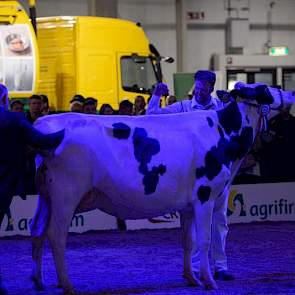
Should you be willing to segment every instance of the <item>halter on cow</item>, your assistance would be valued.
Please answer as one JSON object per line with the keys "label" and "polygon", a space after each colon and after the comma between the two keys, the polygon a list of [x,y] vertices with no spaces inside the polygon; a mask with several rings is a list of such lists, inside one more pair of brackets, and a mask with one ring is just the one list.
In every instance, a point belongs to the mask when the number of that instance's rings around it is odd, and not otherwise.
{"label": "halter on cow", "polygon": [[[208,253],[210,245],[213,201],[218,195],[228,190],[241,162],[253,143],[259,120],[257,109],[262,103],[277,108],[280,97],[272,88],[261,86],[252,89],[246,85],[238,84],[236,90],[230,94],[231,99],[236,96],[242,97],[243,102],[231,101],[225,109],[218,111],[199,111],[159,116],[155,115],[134,117],[122,116],[89,116],[78,114],[67,114],[53,115],[38,119],[35,125],[40,131],[47,133],[65,128],[65,138],[54,154],[43,158],[37,170],[37,183],[40,194],[38,207],[31,225],[31,233],[33,237],[33,254],[34,266],[32,278],[37,288],[43,288],[41,269],[42,249],[45,236],[49,238],[53,253],[59,284],[67,293],[74,293],[65,268],[64,253],[68,231],[74,212],[88,211],[96,208],[123,219],[137,219],[154,217],[176,210],[180,211],[183,236],[184,260],[184,274],[192,285],[204,285],[208,289],[217,289],[216,283],[212,277],[209,264]],[[191,264],[191,240],[193,227],[197,227],[197,238],[200,250],[200,280],[193,275]],[[284,107],[290,106],[295,100],[291,93],[280,91]]]}

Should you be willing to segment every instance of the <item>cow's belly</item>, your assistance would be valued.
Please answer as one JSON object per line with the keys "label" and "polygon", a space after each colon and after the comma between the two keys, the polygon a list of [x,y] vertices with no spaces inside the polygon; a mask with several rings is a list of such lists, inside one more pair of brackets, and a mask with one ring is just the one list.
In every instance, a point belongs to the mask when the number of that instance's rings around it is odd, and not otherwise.
{"label": "cow's belly", "polygon": [[155,193],[152,195],[146,195],[140,192],[130,191],[122,192],[116,195],[115,190],[106,192],[94,187],[91,191],[85,194],[78,207],[76,212],[85,212],[97,208],[108,214],[124,219],[138,219],[154,217],[173,211],[178,211],[188,206],[190,198],[183,194],[178,194],[166,190],[165,195],[163,192]]}

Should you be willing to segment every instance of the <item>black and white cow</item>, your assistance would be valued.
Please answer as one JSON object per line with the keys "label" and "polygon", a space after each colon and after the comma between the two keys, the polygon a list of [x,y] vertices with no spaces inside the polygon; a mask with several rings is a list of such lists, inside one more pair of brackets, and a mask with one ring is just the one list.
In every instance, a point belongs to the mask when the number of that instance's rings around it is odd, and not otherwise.
{"label": "black and white cow", "polygon": [[[80,212],[98,208],[107,213],[123,219],[137,219],[154,217],[176,210],[181,212],[184,254],[184,274],[193,285],[204,285],[208,289],[216,289],[217,285],[211,274],[208,258],[208,252],[210,244],[213,201],[218,195],[228,190],[232,180],[240,164],[253,142],[260,120],[258,109],[261,103],[270,105],[274,108],[290,106],[295,100],[293,94],[274,89],[261,85],[252,89],[239,84],[233,95],[249,98],[240,104],[232,100],[225,109],[218,111],[198,111],[187,113],[131,117],[127,116],[100,116],[76,114],[71,113],[48,116],[39,119],[34,126],[44,133],[65,129],[64,140],[52,155],[45,157],[40,161],[37,173],[38,186],[40,194],[38,207],[31,225],[31,231],[33,239],[33,254],[34,266],[32,278],[38,288],[43,286],[41,270],[42,249],[45,236],[49,238],[53,253],[59,284],[68,293],[74,292],[65,268],[64,253],[68,231],[74,212]],[[197,229],[197,238],[200,251],[200,281],[193,275],[191,264],[191,241],[194,224]]]}

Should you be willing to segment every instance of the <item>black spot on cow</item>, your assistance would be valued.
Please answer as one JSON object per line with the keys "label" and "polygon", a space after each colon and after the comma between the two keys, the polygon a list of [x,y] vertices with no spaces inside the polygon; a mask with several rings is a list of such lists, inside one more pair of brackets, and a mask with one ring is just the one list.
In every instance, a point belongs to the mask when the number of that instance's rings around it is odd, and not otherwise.
{"label": "black spot on cow", "polygon": [[233,147],[234,146],[235,147],[231,154],[231,160],[234,161],[243,158],[248,152],[252,144],[254,139],[253,134],[253,128],[251,127],[247,127],[243,128],[240,135],[231,137],[231,142]]}
{"label": "black spot on cow", "polygon": [[244,157],[247,153],[252,144],[253,140],[253,127],[246,127],[242,129],[242,130],[240,135],[236,135],[232,136],[228,139],[221,137],[218,142],[217,146],[213,146],[205,155],[205,165],[200,167],[196,167],[196,178],[198,179],[205,176],[212,181],[220,173],[222,169],[222,164],[229,168],[231,163],[235,161]]}
{"label": "black spot on cow", "polygon": [[139,168],[139,172],[144,175],[143,182],[145,194],[152,194],[156,189],[157,185],[159,181],[159,175],[163,175],[166,171],[166,166],[161,163],[158,167],[154,166],[149,172],[148,165],[151,161],[152,157],[160,152],[160,144],[156,139],[148,137],[147,131],[143,128],[136,128],[133,135],[133,139],[134,153],[136,160],[140,163]]}
{"label": "black spot on cow", "polygon": [[[196,178],[198,179],[205,176],[208,180],[212,181],[221,172],[223,165],[230,168],[231,163],[239,159],[242,159],[248,152],[253,142],[253,127],[245,127],[241,129],[242,125],[242,116],[236,103],[232,102],[224,109],[220,111],[217,111],[220,125],[218,126],[218,130],[220,137],[216,145],[211,147],[207,152],[204,159],[204,166],[198,167],[196,169]],[[225,133],[230,136],[225,137]]]}
{"label": "black spot on cow", "polygon": [[202,186],[204,185],[200,186],[197,192],[198,199],[200,200],[201,204],[203,204],[207,201],[208,201],[210,196],[211,190],[212,189],[208,186]]}
{"label": "black spot on cow", "polygon": [[206,174],[206,170],[205,167],[199,167],[201,168],[197,168],[196,171],[196,178],[198,179],[202,177]]}
{"label": "black spot on cow", "polygon": [[211,127],[215,126],[214,125],[212,118],[208,117],[207,116],[208,125]]}
{"label": "black spot on cow", "polygon": [[218,130],[220,137],[224,137],[224,133],[220,125],[218,125]]}
{"label": "black spot on cow", "polygon": [[225,132],[229,135],[233,132],[237,132],[241,129],[242,125],[242,116],[236,102],[231,102],[228,106],[221,110],[217,111],[219,122],[223,128]]}
{"label": "black spot on cow", "polygon": [[268,105],[273,103],[274,101],[274,99],[269,90],[267,86],[268,85],[259,85],[255,87],[255,100],[260,104],[266,104]]}
{"label": "black spot on cow", "polygon": [[140,172],[143,174],[147,172],[147,165],[151,160],[152,156],[160,152],[160,146],[158,141],[152,138],[149,138],[145,129],[141,128],[135,128],[135,130],[133,136],[134,154],[137,161],[140,162]]}
{"label": "black spot on cow", "polygon": [[154,166],[151,171],[146,171],[148,172],[144,175],[143,182],[144,186],[145,194],[151,194],[156,191],[156,187],[159,181],[159,175],[163,175],[166,171],[166,167],[162,164],[158,166],[159,167]]}
{"label": "black spot on cow", "polygon": [[222,168],[222,161],[221,156],[218,149],[215,147],[214,147],[206,154],[205,159],[205,161],[206,175],[209,180],[211,180],[220,173],[220,172]]}
{"label": "black spot on cow", "polygon": [[120,122],[121,123],[115,123],[111,126],[113,126],[113,137],[117,138],[118,139],[128,139],[130,135],[131,131],[130,127],[129,126],[125,124]]}

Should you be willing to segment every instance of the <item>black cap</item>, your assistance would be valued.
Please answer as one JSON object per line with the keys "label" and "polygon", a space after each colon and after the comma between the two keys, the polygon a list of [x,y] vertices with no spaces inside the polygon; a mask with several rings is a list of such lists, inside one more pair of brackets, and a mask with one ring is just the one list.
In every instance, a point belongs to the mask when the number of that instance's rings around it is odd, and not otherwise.
{"label": "black cap", "polygon": [[92,97],[87,97],[84,102],[84,105],[97,105],[97,99],[96,99]]}
{"label": "black cap", "polygon": [[210,83],[213,87],[216,81],[216,74],[214,72],[206,70],[200,70],[196,72],[194,76],[195,80],[208,81],[206,82]]}
{"label": "black cap", "polygon": [[22,101],[18,99],[15,99],[11,101],[10,104],[11,109],[14,105],[15,104],[17,103],[22,105],[23,107],[24,105],[23,101]]}
{"label": "black cap", "polygon": [[131,103],[128,99],[124,99],[126,100],[122,100],[119,104],[119,107],[124,107],[122,106],[127,107],[131,107],[132,109],[133,106],[132,101]]}
{"label": "black cap", "polygon": [[79,94],[75,94],[77,95],[74,95],[70,102],[71,103],[76,102],[80,102],[78,103],[84,104],[85,100],[84,96]]}

